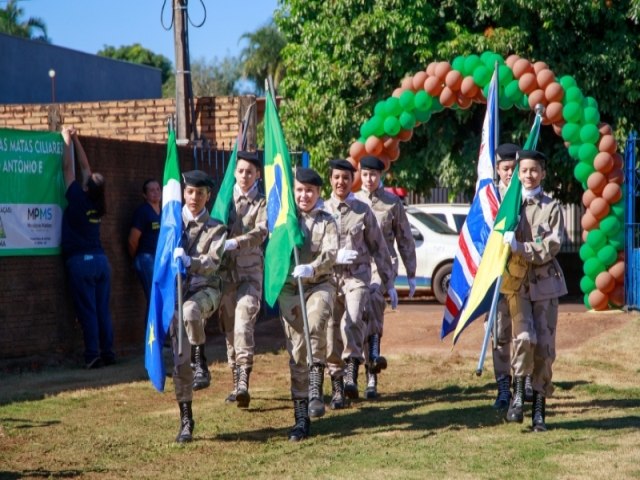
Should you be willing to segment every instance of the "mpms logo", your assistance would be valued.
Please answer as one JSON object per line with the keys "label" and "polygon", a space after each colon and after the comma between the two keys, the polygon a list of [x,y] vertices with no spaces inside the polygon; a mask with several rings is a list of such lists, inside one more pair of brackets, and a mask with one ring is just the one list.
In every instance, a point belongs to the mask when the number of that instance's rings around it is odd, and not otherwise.
{"label": "mpms logo", "polygon": [[52,220],[53,216],[52,208],[27,208],[27,216],[28,220]]}

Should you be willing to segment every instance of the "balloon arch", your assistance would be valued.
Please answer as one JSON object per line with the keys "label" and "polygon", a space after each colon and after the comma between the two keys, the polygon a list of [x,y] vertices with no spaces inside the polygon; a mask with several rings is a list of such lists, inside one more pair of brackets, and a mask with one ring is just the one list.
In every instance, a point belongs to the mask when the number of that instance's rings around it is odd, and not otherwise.
{"label": "balloon arch", "polygon": [[[485,103],[494,67],[497,61],[500,90],[498,103],[501,109],[517,108],[532,111],[538,103],[545,105],[542,125],[551,125],[555,133],[562,138],[570,156],[577,161],[574,174],[584,187],[582,201],[586,210],[581,220],[583,244],[580,249],[584,275],[580,282],[586,306],[597,311],[624,305],[624,267],[623,158],[620,153],[610,125],[601,121],[596,100],[592,97],[585,97],[573,77],[566,75],[558,78],[546,63],[539,61],[534,63],[517,55],[511,55],[505,59],[497,53],[487,51],[479,55],[458,56],[451,63],[444,61],[430,63],[425,70],[403,79],[400,87],[395,89],[390,97],[375,104],[374,115],[360,126],[360,138],[350,145],[348,160],[356,167],[365,154],[375,155],[383,161],[388,169],[400,155],[400,142],[410,141],[415,128],[445,108],[468,109],[474,103]],[[360,189],[361,181],[357,173],[353,190]]]}

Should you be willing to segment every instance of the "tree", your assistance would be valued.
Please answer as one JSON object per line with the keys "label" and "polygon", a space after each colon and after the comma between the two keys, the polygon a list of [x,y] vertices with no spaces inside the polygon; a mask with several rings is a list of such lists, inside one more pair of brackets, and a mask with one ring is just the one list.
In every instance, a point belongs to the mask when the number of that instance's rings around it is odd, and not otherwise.
{"label": "tree", "polygon": [[242,71],[244,76],[255,83],[256,87],[256,91],[260,93],[264,92],[265,81],[270,75],[273,79],[274,85],[277,88],[285,74],[285,70],[281,54],[286,42],[272,19],[268,24],[251,33],[245,33],[240,37],[240,41],[247,40],[248,44],[241,52],[240,57],[242,64]]}
{"label": "tree", "polygon": [[195,97],[210,96],[227,96],[237,94],[236,84],[241,79],[241,68],[240,61],[235,57],[226,57],[220,61],[216,58],[209,62],[202,58],[191,63],[193,93]]}
{"label": "tree", "polygon": [[18,6],[18,0],[8,0],[5,8],[0,10],[0,32],[17,37],[25,38],[42,41],[46,43],[50,43],[50,39],[48,38],[46,25],[42,19],[35,17],[31,17],[24,21],[21,21],[21,17],[23,17],[24,13],[23,9]]}
{"label": "tree", "polygon": [[137,43],[129,46],[122,46],[117,48],[112,46],[106,46],[101,50],[97,52],[97,55],[109,58],[155,67],[161,69],[161,79],[163,86],[173,74],[173,69],[172,62],[166,57],[160,54],[156,54]]}
{"label": "tree", "polygon": [[[367,2],[356,0],[283,0],[275,18],[287,42],[282,54],[287,71],[281,90],[287,99],[281,107],[285,128],[293,142],[304,142],[310,151],[313,165],[325,170],[327,158],[347,155],[348,146],[361,135],[357,129],[372,115],[375,103],[388,97],[405,76],[423,70],[432,61],[451,61],[457,56],[492,50],[505,57],[514,52],[533,61],[541,60],[547,63],[557,76],[572,75],[583,92],[597,100],[602,120],[614,126],[619,144],[634,125],[639,125],[640,113],[633,106],[637,103],[640,91],[634,84],[640,73],[640,60],[637,55],[636,44],[639,37],[638,2],[583,2],[579,0],[552,2],[526,0],[375,0]],[[400,159],[394,163],[389,181],[423,193],[437,183],[452,188],[455,193],[472,193],[476,176],[475,171],[484,107],[465,110],[446,109],[416,129],[411,142],[402,144]],[[546,185],[561,199],[576,201],[581,190],[573,176],[574,161],[570,159],[560,139],[548,128],[544,128],[539,146],[552,157]],[[532,114],[512,109],[501,111],[501,141],[524,142],[532,119]]]}

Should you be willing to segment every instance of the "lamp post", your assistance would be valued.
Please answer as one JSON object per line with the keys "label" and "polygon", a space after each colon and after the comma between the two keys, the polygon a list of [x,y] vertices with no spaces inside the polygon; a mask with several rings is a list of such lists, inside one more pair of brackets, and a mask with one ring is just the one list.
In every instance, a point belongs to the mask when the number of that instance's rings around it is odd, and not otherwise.
{"label": "lamp post", "polygon": [[52,103],[55,103],[55,77],[56,73],[54,69],[50,69],[48,73],[49,76],[51,80],[51,99]]}

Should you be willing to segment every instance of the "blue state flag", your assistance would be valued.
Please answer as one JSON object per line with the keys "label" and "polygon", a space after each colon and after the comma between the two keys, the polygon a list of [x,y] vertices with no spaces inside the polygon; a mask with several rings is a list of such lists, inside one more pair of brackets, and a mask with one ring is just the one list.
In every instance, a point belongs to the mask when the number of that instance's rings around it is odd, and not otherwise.
{"label": "blue state flag", "polygon": [[173,250],[180,245],[182,230],[182,220],[181,213],[182,205],[180,177],[175,131],[171,130],[168,137],[167,153],[164,171],[161,222],[159,237],[156,252],[145,341],[145,365],[151,382],[158,391],[163,392],[165,381],[165,371],[162,353],[163,343],[174,315],[176,300],[176,278],[178,270],[177,262],[173,261]]}

